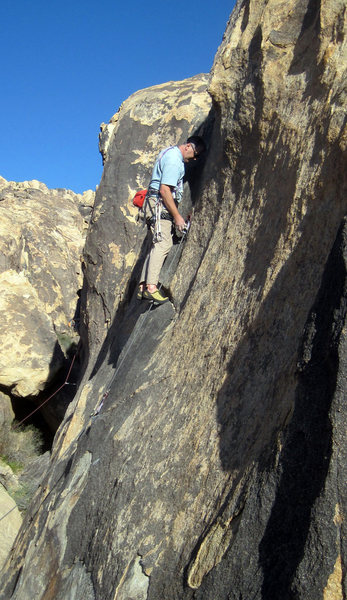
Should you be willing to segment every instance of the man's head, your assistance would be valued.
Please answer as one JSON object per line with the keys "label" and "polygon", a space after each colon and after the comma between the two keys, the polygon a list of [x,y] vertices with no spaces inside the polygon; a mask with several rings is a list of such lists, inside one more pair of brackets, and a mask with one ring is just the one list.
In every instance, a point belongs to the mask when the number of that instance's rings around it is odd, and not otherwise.
{"label": "man's head", "polygon": [[205,151],[206,147],[204,140],[199,136],[192,136],[187,139],[186,143],[179,146],[182,153],[184,162],[188,162],[191,160],[195,160],[201,153]]}

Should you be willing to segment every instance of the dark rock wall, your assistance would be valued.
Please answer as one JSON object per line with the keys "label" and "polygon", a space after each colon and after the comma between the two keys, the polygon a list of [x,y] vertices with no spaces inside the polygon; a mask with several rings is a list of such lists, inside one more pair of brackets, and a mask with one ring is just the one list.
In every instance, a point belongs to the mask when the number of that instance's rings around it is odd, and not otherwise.
{"label": "dark rock wall", "polygon": [[[172,249],[181,257],[173,277],[167,280],[174,303],[151,309],[133,297],[142,252],[143,233],[137,239],[130,199],[137,188],[145,186],[157,148],[166,144],[179,126],[173,116],[180,88],[187,90],[192,81],[162,86],[163,98],[153,88],[129,99],[130,126],[126,102],[101,135],[105,166],[85,253],[84,346],[90,359],[77,397],[56,437],[50,472],[27,515],[19,540],[7,565],[1,598],[116,600],[228,600],[333,600],[345,597],[343,531],[345,464],[344,434],[346,383],[346,229],[344,217],[346,211],[345,44],[345,5],[338,0],[326,3],[292,0],[285,2],[238,2],[215,60],[209,83],[214,115],[209,114],[208,102],[191,107],[181,135],[201,127],[209,139],[209,152],[190,199],[195,213],[187,242]],[[149,113],[155,119],[155,131],[148,130]],[[105,399],[98,416],[89,415]],[[148,92],[151,110],[143,112]]]}
{"label": "dark rock wall", "polygon": [[244,506],[238,535],[221,562],[203,581],[196,598],[264,598],[268,599],[315,598],[344,598],[344,589],[342,569],[345,554],[343,514],[345,509],[346,450],[343,440],[345,425],[346,399],[346,337],[345,333],[346,313],[347,228],[345,221],[340,229],[326,266],[316,300],[308,316],[297,363],[297,384],[293,409],[289,424],[278,436],[273,445],[273,454],[261,458]]}

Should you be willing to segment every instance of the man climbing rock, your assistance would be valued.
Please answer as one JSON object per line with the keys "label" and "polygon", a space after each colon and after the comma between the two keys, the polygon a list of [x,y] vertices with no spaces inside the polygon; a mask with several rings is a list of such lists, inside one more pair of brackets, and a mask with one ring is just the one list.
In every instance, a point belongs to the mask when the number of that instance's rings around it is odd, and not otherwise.
{"label": "man climbing rock", "polygon": [[182,145],[165,148],[159,155],[155,163],[148,191],[145,207],[146,216],[150,221],[153,238],[151,249],[144,262],[138,293],[138,299],[143,298],[159,304],[166,302],[170,299],[163,295],[158,288],[158,283],[160,271],[166,257],[173,244],[172,234],[174,225],[179,231],[183,231],[186,224],[184,219],[179,212],[178,207],[183,195],[183,179],[185,172],[185,163],[196,159],[205,149],[205,144],[201,136],[192,136]]}

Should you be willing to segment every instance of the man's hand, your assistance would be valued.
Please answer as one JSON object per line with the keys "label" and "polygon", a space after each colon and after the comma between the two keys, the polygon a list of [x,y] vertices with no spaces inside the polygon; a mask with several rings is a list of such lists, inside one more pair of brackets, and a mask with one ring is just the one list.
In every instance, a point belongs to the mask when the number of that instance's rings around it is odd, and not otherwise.
{"label": "man's hand", "polygon": [[186,224],[184,219],[179,213],[174,219],[174,223],[177,228],[181,233],[185,227]]}

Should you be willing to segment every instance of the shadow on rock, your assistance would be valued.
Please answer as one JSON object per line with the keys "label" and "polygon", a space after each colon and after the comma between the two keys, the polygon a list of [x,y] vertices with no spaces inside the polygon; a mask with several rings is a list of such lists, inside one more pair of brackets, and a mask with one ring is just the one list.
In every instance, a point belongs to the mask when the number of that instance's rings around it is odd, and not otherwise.
{"label": "shadow on rock", "polygon": [[[346,315],[346,266],[340,249],[346,246],[346,230],[342,239],[342,226],[326,265],[318,295],[305,326],[303,341],[299,356],[297,379],[293,377],[296,369],[298,352],[294,345],[296,337],[289,333],[294,324],[289,320],[294,266],[303,263],[306,250],[304,243],[299,244],[277,279],[276,284],[263,304],[259,317],[234,355],[229,367],[229,375],[218,396],[217,412],[220,425],[220,459],[224,470],[232,472],[244,471],[256,460],[267,487],[261,506],[256,503],[251,511],[254,515],[253,536],[259,534],[259,563],[263,571],[262,598],[266,600],[292,600],[294,579],[305,552],[314,505],[324,489],[332,452],[332,429],[330,410],[335,391],[338,368],[337,346]],[[274,450],[279,432],[284,431],[278,466],[274,467]],[[321,572],[325,572],[323,561],[328,559],[326,554],[321,556]],[[295,394],[294,407],[291,402],[293,389]],[[290,424],[285,431],[285,424],[290,418]],[[265,533],[260,527],[265,522]],[[283,354],[281,347],[288,349]]]}
{"label": "shadow on rock", "polygon": [[[316,500],[322,493],[329,468],[332,450],[332,426],[330,413],[331,403],[335,392],[339,362],[338,357],[338,343],[346,316],[346,265],[341,252],[342,238],[342,227],[327,263],[318,297],[305,327],[305,333],[300,355],[298,385],[296,395],[294,413],[286,435],[286,440],[281,457],[282,472],[274,503],[264,536],[260,545],[260,561],[264,576],[262,592],[264,598],[292,599],[294,591],[292,587],[296,572],[303,558],[305,546],[312,519],[312,510]],[[328,575],[324,572],[329,558],[318,550],[315,563],[316,579],[322,578],[321,584],[323,588]],[[347,230],[344,234],[344,246],[346,247]],[[335,563],[332,557],[331,570]]]}

